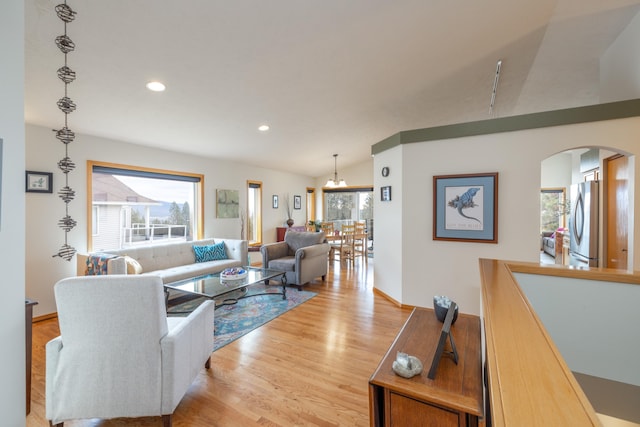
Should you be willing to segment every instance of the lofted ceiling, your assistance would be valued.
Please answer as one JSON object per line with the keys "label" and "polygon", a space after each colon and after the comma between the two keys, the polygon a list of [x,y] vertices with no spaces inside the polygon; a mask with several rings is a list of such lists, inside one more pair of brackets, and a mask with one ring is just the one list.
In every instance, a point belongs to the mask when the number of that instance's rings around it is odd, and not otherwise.
{"label": "lofted ceiling", "polygon": [[[599,59],[640,9],[640,0],[486,0],[482,1],[384,0],[335,0],[313,1],[287,0],[180,0],[114,0],[94,2],[67,0],[77,15],[66,31],[77,47],[69,56],[69,66],[78,74],[68,93],[78,107],[69,117],[69,126],[73,131],[202,156],[231,160],[311,176],[329,177],[334,171],[333,153],[339,153],[338,169],[370,159],[370,146],[398,131],[600,103]],[[52,8],[62,0],[26,0],[25,49],[25,114],[27,123],[60,129],[64,117],[55,105],[63,95],[64,85],[55,75],[64,58],[53,41],[64,29]],[[503,60],[493,113],[489,106],[497,61]],[[144,87],[150,79],[165,82],[167,91],[153,94]],[[272,129],[259,133],[257,127],[267,122]]]}

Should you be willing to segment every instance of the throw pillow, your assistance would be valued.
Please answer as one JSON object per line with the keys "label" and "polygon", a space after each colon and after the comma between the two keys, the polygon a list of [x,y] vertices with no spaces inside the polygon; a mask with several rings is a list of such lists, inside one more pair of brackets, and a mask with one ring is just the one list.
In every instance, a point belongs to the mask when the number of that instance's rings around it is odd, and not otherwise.
{"label": "throw pillow", "polygon": [[227,259],[227,256],[225,246],[223,242],[216,244],[212,245],[198,246],[193,246],[195,257],[195,262],[203,262]]}
{"label": "throw pillow", "polygon": [[124,257],[127,269],[127,274],[131,275],[132,274],[141,274],[143,271],[142,267],[138,261],[131,257],[125,255]]}

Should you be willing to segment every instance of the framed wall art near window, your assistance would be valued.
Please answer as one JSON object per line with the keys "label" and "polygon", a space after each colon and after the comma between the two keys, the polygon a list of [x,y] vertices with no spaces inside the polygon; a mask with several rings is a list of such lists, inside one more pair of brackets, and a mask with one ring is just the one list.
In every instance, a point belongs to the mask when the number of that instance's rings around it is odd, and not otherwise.
{"label": "framed wall art near window", "polygon": [[301,196],[299,195],[294,195],[294,209],[298,210],[301,209]]}
{"label": "framed wall art near window", "polygon": [[488,243],[498,243],[497,219],[498,207],[498,172],[490,173],[437,176],[433,176],[434,211],[433,240],[443,240]]}
{"label": "framed wall art near window", "polygon": [[382,187],[381,188],[381,201],[391,201],[391,186],[384,186]]}
{"label": "framed wall art near window", "polygon": [[279,204],[278,195],[273,195],[272,198],[272,208],[274,209],[278,209]]}
{"label": "framed wall art near window", "polygon": [[47,172],[26,171],[25,177],[26,181],[26,185],[25,192],[48,193],[52,193],[53,190],[52,185],[53,185],[52,181],[53,173]]}
{"label": "framed wall art near window", "polygon": [[217,214],[217,218],[239,218],[239,190],[230,190],[218,189],[216,193],[217,202],[216,207]]}

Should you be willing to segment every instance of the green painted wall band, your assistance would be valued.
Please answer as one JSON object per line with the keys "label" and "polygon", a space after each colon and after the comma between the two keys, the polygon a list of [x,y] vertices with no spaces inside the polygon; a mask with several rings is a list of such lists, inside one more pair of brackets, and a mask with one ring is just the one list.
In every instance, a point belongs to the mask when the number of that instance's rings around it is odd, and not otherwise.
{"label": "green painted wall band", "polygon": [[490,134],[565,125],[633,117],[640,116],[640,98],[623,101],[536,113],[441,126],[404,131],[395,134],[371,146],[371,154],[374,155],[403,144]]}

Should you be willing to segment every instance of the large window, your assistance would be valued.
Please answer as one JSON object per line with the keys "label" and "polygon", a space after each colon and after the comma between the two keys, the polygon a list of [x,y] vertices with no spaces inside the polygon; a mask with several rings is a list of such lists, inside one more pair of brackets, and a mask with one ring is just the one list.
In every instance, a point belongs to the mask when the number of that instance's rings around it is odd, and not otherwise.
{"label": "large window", "polygon": [[566,227],[566,215],[568,212],[568,203],[565,196],[565,188],[542,188],[540,195],[540,232],[550,231],[554,231],[561,227]]}
{"label": "large window", "polygon": [[324,189],[324,220],[333,222],[339,229],[342,223],[357,221],[367,221],[369,224],[373,218],[373,188],[346,188],[344,189]]}
{"label": "large window", "polygon": [[203,228],[202,175],[88,161],[87,169],[89,175],[88,199],[91,204],[88,208],[88,249],[92,251],[108,250],[180,240],[186,241],[201,238]]}
{"label": "large window", "polygon": [[314,187],[307,187],[306,192],[306,222],[315,221],[317,217],[316,216],[316,202],[315,198],[316,196]]}
{"label": "large window", "polygon": [[247,181],[247,239],[250,245],[260,245],[262,242],[262,183],[258,181]]}

